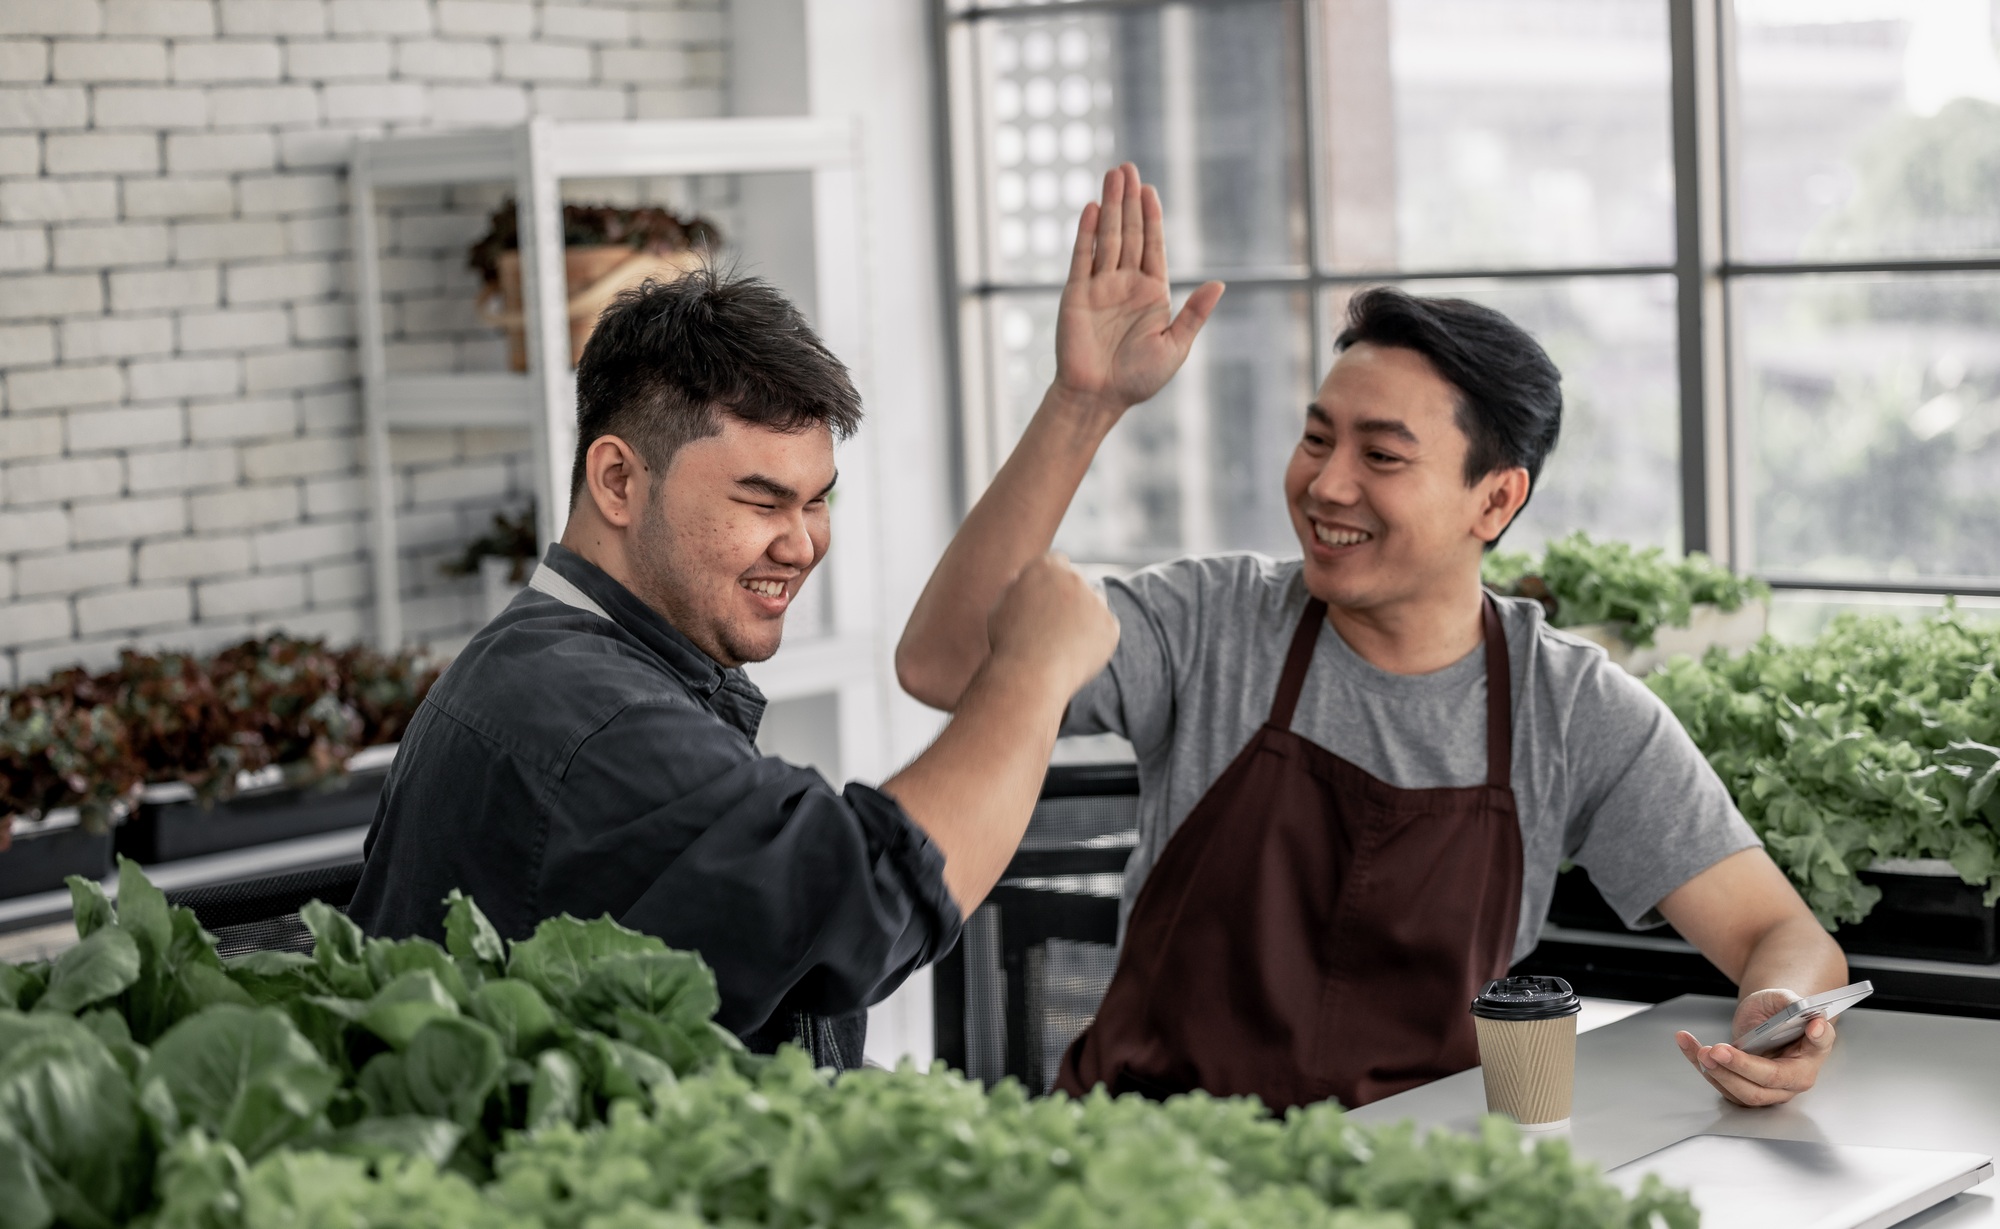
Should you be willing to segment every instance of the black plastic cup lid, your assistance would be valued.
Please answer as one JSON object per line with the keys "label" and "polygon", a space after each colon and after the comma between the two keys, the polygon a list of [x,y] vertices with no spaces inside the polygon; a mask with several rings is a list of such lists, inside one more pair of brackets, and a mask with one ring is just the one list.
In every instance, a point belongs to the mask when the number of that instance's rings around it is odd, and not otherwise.
{"label": "black plastic cup lid", "polygon": [[1562,978],[1553,976],[1516,976],[1489,982],[1471,1005],[1471,1012],[1478,1017],[1494,1020],[1521,1021],[1557,1018],[1577,1014],[1581,1009],[1581,1003],[1570,984]]}

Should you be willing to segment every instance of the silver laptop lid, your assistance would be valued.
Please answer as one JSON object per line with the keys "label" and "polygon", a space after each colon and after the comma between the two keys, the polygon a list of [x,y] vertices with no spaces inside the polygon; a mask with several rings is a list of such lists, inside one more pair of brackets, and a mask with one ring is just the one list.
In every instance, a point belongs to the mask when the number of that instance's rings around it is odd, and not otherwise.
{"label": "silver laptop lid", "polygon": [[1884,1229],[1994,1176],[1992,1158],[1978,1154],[1828,1144],[1821,1142],[1698,1134],[1609,1171],[1609,1178],[1628,1192],[1636,1190],[1645,1173],[1656,1173],[1670,1186],[1687,1189],[1701,1213],[1703,1229]]}

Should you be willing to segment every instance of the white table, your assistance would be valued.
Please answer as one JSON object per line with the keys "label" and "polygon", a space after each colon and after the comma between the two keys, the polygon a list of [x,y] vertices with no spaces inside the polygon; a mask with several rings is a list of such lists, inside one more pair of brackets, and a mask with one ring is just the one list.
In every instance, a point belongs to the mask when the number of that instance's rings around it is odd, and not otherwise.
{"label": "white table", "polygon": [[[1823,1068],[1817,1087],[1785,1106],[1751,1110],[1730,1105],[1690,1068],[1672,1041],[1675,1030],[1686,1028],[1707,1043],[1726,1038],[1734,1001],[1706,996],[1683,996],[1580,1036],[1571,1141],[1576,1154],[1610,1168],[1702,1132],[1851,1144],[1977,1152],[2000,1158],[2000,1021],[1858,1009],[1840,1017],[1837,1047]],[[1421,1125],[1470,1131],[1485,1108],[1482,1076],[1476,1068],[1356,1110],[1356,1119],[1375,1123],[1413,1119]],[[1996,1178],[1908,1221],[1906,1226],[2000,1227],[2000,1180]]]}

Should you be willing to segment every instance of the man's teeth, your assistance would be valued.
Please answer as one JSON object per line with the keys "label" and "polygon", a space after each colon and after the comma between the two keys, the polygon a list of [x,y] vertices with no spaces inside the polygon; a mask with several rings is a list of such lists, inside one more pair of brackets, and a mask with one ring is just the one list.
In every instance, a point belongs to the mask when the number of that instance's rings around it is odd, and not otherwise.
{"label": "man's teeth", "polygon": [[1357,544],[1372,539],[1372,534],[1362,531],[1338,530],[1315,524],[1314,528],[1316,536],[1322,544],[1337,547]]}
{"label": "man's teeth", "polygon": [[755,580],[741,582],[745,588],[756,594],[769,598],[777,598],[784,594],[786,587],[784,582]]}

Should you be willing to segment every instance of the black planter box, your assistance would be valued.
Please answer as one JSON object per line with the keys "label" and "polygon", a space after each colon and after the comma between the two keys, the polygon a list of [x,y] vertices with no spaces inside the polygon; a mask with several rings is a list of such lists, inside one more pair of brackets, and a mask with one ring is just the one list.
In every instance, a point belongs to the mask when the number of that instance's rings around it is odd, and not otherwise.
{"label": "black planter box", "polygon": [[14,898],[63,888],[65,878],[73,874],[96,880],[106,877],[113,867],[113,836],[111,832],[92,834],[78,825],[35,834],[16,833],[9,848],[0,855],[0,898]]}
{"label": "black planter box", "polygon": [[2000,923],[1996,923],[1996,906],[1982,905],[1983,888],[1963,882],[1956,875],[1938,876],[1863,870],[1860,879],[1882,890],[1882,898],[1861,922],[1845,924],[1835,935],[1845,950],[1856,953],[1982,964],[2000,962]]}
{"label": "black planter box", "polygon": [[144,864],[166,862],[370,824],[387,769],[353,774],[336,782],[310,787],[281,787],[244,793],[206,808],[199,801],[141,802],[130,819],[116,830],[116,852]]}
{"label": "black planter box", "polygon": [[[1834,935],[1844,950],[1852,953],[1978,964],[2000,963],[2000,907],[1982,905],[1983,889],[1952,876],[1919,875],[1863,869],[1860,879],[1881,889],[1883,896],[1862,922],[1844,924]],[[1569,929],[1628,933],[1581,868],[1559,874],[1548,917],[1549,923]],[[1673,935],[1671,928],[1661,928],[1648,934]]]}

